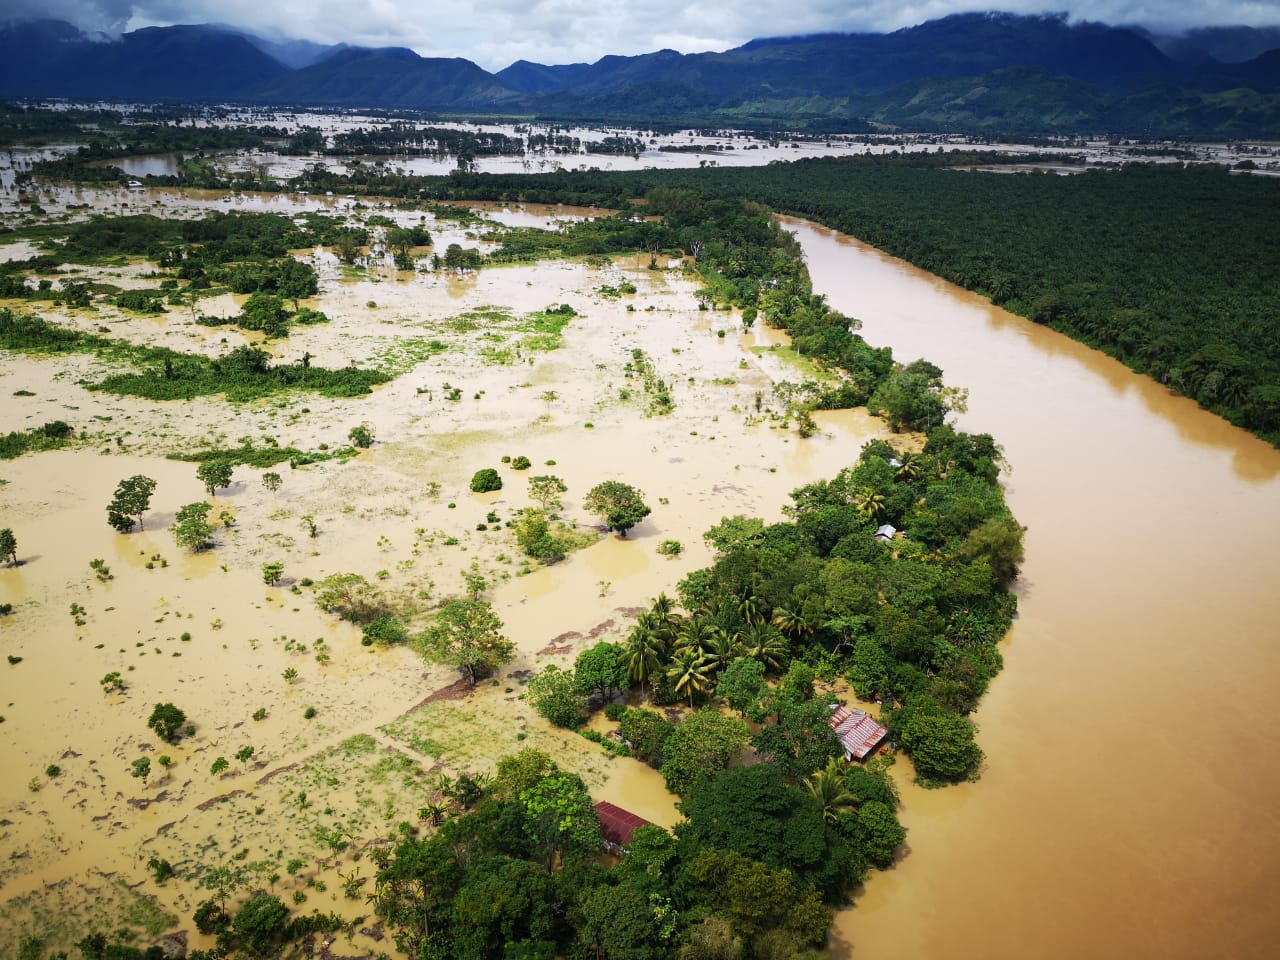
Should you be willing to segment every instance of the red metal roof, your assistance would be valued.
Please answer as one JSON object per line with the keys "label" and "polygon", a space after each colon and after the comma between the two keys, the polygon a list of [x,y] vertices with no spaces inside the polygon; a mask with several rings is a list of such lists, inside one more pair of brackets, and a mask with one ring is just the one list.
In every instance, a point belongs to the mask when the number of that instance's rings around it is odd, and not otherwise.
{"label": "red metal roof", "polygon": [[829,722],[848,754],[858,759],[864,758],[887,735],[887,729],[879,724],[865,712],[857,709],[851,710],[843,706],[838,706],[832,714]]}
{"label": "red metal roof", "polygon": [[629,846],[636,829],[650,822],[606,801],[599,801],[594,806],[600,821],[603,836],[606,842],[621,847]]}

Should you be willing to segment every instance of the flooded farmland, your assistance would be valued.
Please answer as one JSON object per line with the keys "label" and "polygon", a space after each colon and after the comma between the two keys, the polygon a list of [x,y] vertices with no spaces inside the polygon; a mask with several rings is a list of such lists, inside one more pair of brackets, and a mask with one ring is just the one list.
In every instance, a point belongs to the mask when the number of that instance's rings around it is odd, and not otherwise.
{"label": "flooded farmland", "polygon": [[[214,355],[243,342],[260,343],[286,363],[306,353],[327,366],[382,361],[400,374],[366,398],[340,400],[300,394],[236,405],[217,398],[161,403],[85,390],[112,362],[85,354],[51,357],[8,354],[0,362],[6,432],[61,417],[83,432],[77,448],[33,454],[3,464],[0,511],[18,536],[20,566],[0,569],[0,592],[15,611],[0,621],[5,652],[3,766],[12,773],[0,789],[4,941],[26,929],[47,930],[49,947],[67,945],[88,925],[127,913],[149,937],[186,929],[189,948],[211,944],[186,927],[216,868],[247,869],[299,904],[352,918],[367,915],[365,844],[417,816],[440,773],[483,772],[519,746],[541,747],[584,778],[597,797],[626,803],[660,824],[675,822],[672,798],[653,769],[550,727],[520,701],[524,672],[568,659],[593,641],[623,637],[635,611],[710,558],[701,533],[722,516],[742,513],[777,519],[791,489],[839,471],[884,426],[861,411],[818,413],[818,435],[802,441],[771,399],[774,382],[805,377],[768,330],[743,331],[736,313],[698,310],[694,282],[675,260],[650,270],[647,257],[600,266],[554,261],[456,276],[372,268],[352,276],[319,252],[304,252],[323,277],[314,305],[331,319],[281,340],[198,324],[181,308],[153,318],[105,306],[93,312],[51,307],[44,315],[83,330],[109,324],[114,338]],[[392,593],[434,601],[462,591],[464,572],[478,570],[519,654],[499,675],[468,694],[456,688],[457,672],[428,665],[406,649],[361,646],[359,630],[319,610],[307,582],[354,572]],[[276,492],[262,485],[262,470],[242,466],[214,497],[215,548],[193,555],[179,548],[168,529],[180,507],[207,495],[191,464],[166,458],[199,449],[244,444],[335,450],[362,423],[377,439],[356,457],[287,469]],[[504,522],[529,503],[526,476],[502,461],[518,455],[565,480],[564,517],[588,544],[551,568],[529,567]],[[581,503],[585,490],[605,479],[623,479],[643,490],[654,512],[625,539],[595,533]],[[142,531],[116,534],[104,520],[114,487],[132,474],[158,481]],[[519,317],[559,302],[577,310],[556,350],[523,347]],[[670,387],[674,410],[653,417],[626,371],[639,350]],[[195,729],[176,746],[160,742],[145,722],[159,701],[179,705]],[[482,466],[500,470],[502,491],[474,495],[467,484]],[[151,859],[169,861],[179,875],[160,887],[147,878]],[[470,242],[458,226],[434,223],[435,243]],[[119,282],[149,266],[86,268]],[[374,933],[352,935],[351,950],[387,950]],[[552,210],[493,211],[495,219],[545,218]],[[262,566],[284,564],[279,585],[264,584]],[[684,545],[678,557],[658,554],[666,539]],[[140,757],[152,763],[146,780],[132,774]],[[245,298],[225,295],[230,313]],[[627,283],[635,294],[608,294]]]}

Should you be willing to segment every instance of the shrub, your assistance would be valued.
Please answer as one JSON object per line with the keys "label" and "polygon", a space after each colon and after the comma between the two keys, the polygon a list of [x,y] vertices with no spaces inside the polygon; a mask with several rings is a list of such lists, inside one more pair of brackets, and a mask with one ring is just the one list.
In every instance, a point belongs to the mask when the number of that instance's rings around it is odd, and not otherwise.
{"label": "shrub", "polygon": [[512,459],[511,464],[512,469],[520,471],[529,469],[531,466],[531,462],[529,458],[525,456],[517,456]]}
{"label": "shrub", "polygon": [[363,423],[352,428],[348,434],[348,438],[355,447],[362,448],[369,448],[372,444],[374,440],[374,436],[373,429],[367,424]]}
{"label": "shrub", "polygon": [[490,468],[484,468],[474,474],[470,484],[471,491],[477,493],[486,493],[502,489],[502,481],[496,469]]}

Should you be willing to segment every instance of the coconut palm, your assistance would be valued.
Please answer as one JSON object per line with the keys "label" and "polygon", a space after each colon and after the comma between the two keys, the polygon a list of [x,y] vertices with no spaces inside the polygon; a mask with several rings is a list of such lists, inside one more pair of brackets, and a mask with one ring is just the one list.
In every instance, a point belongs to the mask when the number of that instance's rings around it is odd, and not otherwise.
{"label": "coconut palm", "polygon": [[660,624],[674,628],[678,626],[681,621],[681,617],[675,610],[676,605],[674,600],[665,595],[665,593],[661,593],[653,601],[649,613],[658,620]]}
{"label": "coconut palm", "polygon": [[798,638],[813,634],[813,627],[800,611],[786,607],[779,607],[774,612],[771,624],[789,636]]}
{"label": "coconut palm", "polygon": [[735,660],[745,655],[745,649],[741,641],[718,628],[713,627],[701,644],[701,649],[711,665],[714,672],[718,673],[724,670]]}
{"label": "coconut palm", "polygon": [[920,458],[917,454],[905,453],[901,456],[899,465],[896,470],[894,476],[894,481],[909,483],[915,481],[920,473]]}
{"label": "coconut palm", "polygon": [[718,628],[712,622],[700,617],[695,617],[681,624],[675,635],[674,649],[678,650],[686,648],[702,649]]}
{"label": "coconut palm", "polygon": [[762,663],[768,671],[776,673],[781,670],[781,666],[788,656],[788,644],[779,629],[770,623],[751,624],[734,636],[741,643],[747,655]]}
{"label": "coconut palm", "polygon": [[767,604],[760,598],[753,593],[748,593],[741,601],[739,605],[739,613],[748,625],[763,622],[769,619],[768,615],[769,611]]}
{"label": "coconut palm", "polygon": [[863,488],[854,496],[854,505],[863,517],[874,522],[879,521],[883,515],[886,508],[885,497],[871,488]]}
{"label": "coconut palm", "polygon": [[835,823],[841,814],[854,812],[858,805],[858,798],[847,788],[840,760],[832,756],[823,770],[818,771],[803,781],[806,789],[822,806],[823,816],[826,821]]}
{"label": "coconut palm", "polygon": [[673,681],[673,688],[676,693],[688,693],[690,708],[692,708],[694,694],[703,692],[710,683],[712,668],[707,656],[699,649],[692,646],[678,649],[667,672]]}
{"label": "coconut palm", "polygon": [[624,656],[630,679],[644,686],[650,684],[655,672],[661,670],[666,651],[666,646],[661,637],[645,625],[638,622],[628,637],[624,649]]}

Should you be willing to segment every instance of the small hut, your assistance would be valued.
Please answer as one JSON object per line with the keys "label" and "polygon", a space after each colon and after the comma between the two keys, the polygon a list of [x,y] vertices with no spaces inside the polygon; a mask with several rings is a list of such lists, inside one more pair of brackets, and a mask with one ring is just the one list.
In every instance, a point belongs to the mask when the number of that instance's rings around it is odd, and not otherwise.
{"label": "small hut", "polygon": [[889,524],[884,524],[876,529],[874,536],[874,540],[881,542],[886,542],[891,541],[897,532],[896,528]]}

